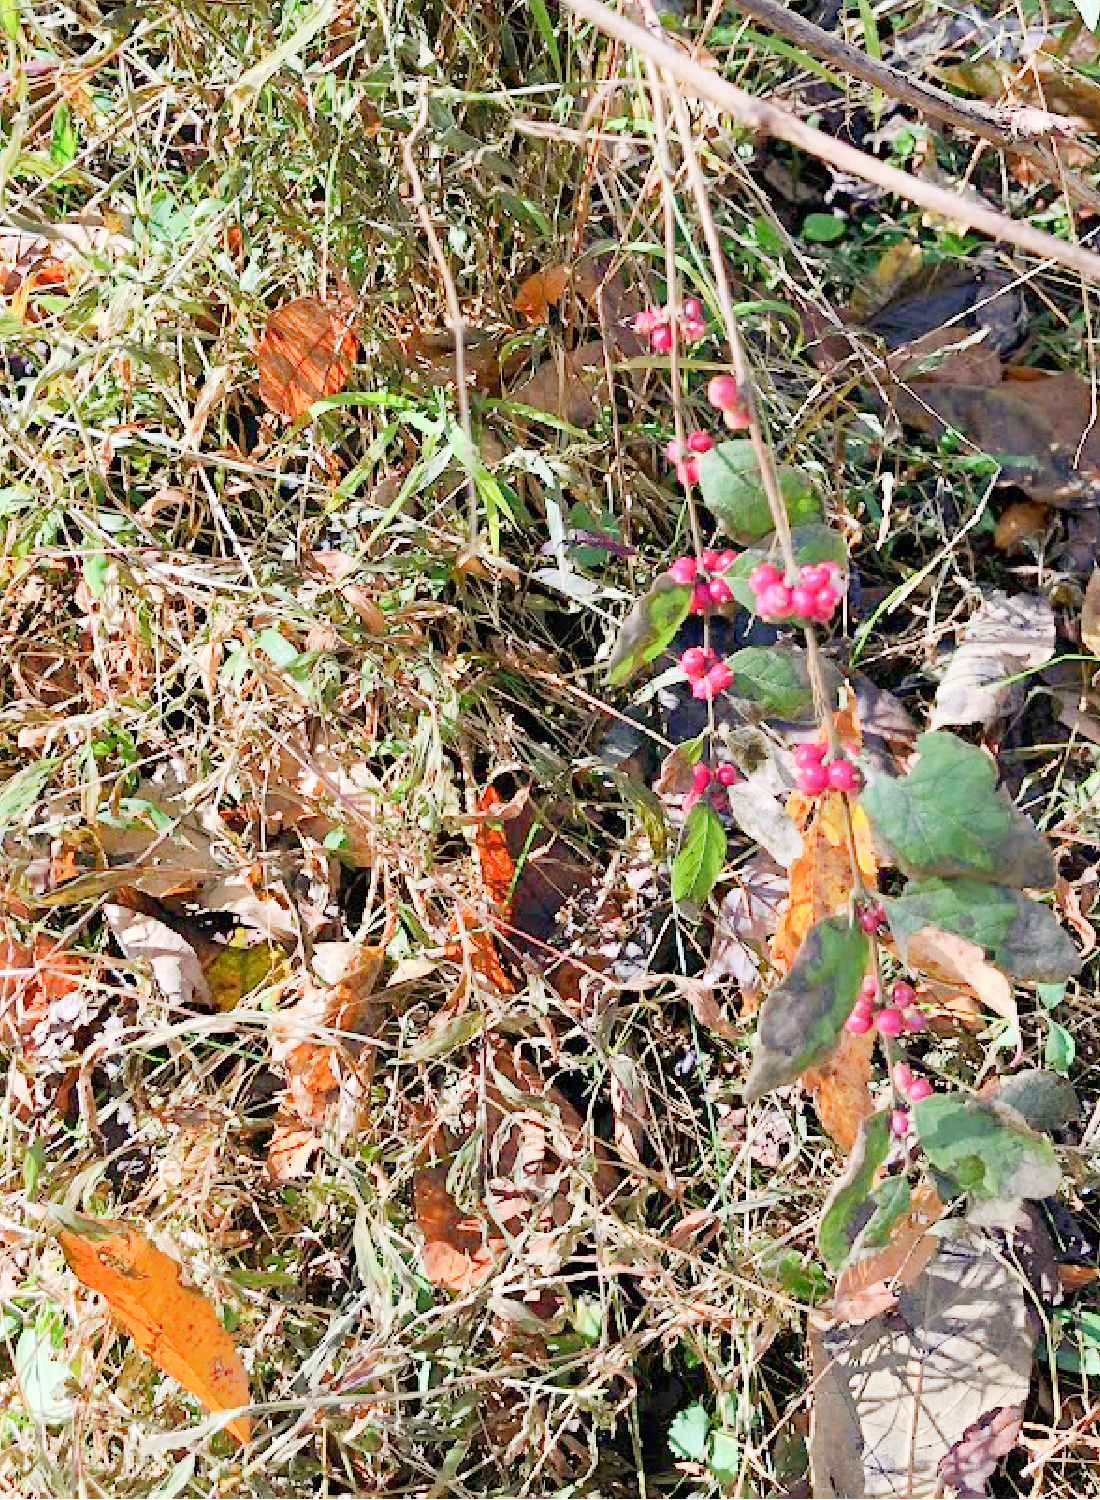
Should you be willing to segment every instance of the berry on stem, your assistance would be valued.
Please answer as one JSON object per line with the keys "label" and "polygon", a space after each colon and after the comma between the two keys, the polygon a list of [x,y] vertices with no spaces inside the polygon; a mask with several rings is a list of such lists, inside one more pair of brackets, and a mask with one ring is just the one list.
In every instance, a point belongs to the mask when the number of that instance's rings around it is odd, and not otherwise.
{"label": "berry on stem", "polygon": [[934,1092],[931,1084],[926,1078],[916,1077],[908,1087],[907,1092],[909,1100],[915,1103],[930,1096]]}
{"label": "berry on stem", "polygon": [[741,406],[741,392],[735,377],[729,374],[724,374],[713,377],[709,382],[707,389],[707,398],[714,407],[723,412]]}
{"label": "berry on stem", "polygon": [[902,1138],[909,1134],[910,1119],[907,1111],[899,1109],[891,1112],[891,1132],[895,1137]]}
{"label": "berry on stem", "polygon": [[661,354],[669,352],[672,346],[673,340],[671,325],[667,323],[661,323],[656,326],[649,335],[651,350],[656,353]]}
{"label": "berry on stem", "polygon": [[869,974],[864,977],[861,987],[861,995],[869,1000],[877,998],[879,989],[877,977],[873,974]]}
{"label": "berry on stem", "polygon": [[885,1006],[878,1011],[875,1018],[875,1026],[880,1035],[891,1038],[899,1036],[903,1029],[901,1013],[892,1006]]}
{"label": "berry on stem", "polygon": [[826,769],[829,787],[835,790],[846,793],[853,793],[858,791],[862,785],[862,777],[857,767],[847,760],[837,758]]}
{"label": "berry on stem", "polygon": [[692,777],[692,790],[701,793],[709,787],[712,774],[708,766],[703,763],[699,763],[693,768]]}
{"label": "berry on stem", "polygon": [[813,765],[822,763],[828,745],[824,742],[809,742],[798,745],[795,749],[793,756],[795,765],[800,769]]}
{"label": "berry on stem", "polygon": [[828,787],[828,777],[825,767],[819,763],[814,763],[800,769],[797,778],[798,789],[804,796],[813,797],[820,795]]}
{"label": "berry on stem", "polygon": [[668,568],[668,572],[675,582],[682,585],[694,584],[697,571],[696,559],[685,555],[676,558]]}
{"label": "berry on stem", "polygon": [[924,1030],[926,1026],[926,1020],[924,1015],[918,1008],[912,1007],[902,1011],[902,1018],[906,1032],[915,1034]]}
{"label": "berry on stem", "polygon": [[917,993],[914,987],[908,982],[899,980],[893,984],[891,991],[891,1000],[898,1008],[903,1009],[913,1005],[917,998]]}
{"label": "berry on stem", "polygon": [[709,669],[715,658],[714,651],[701,647],[691,647],[684,651],[680,659],[680,666],[689,681],[695,681],[701,679]]}
{"label": "berry on stem", "polygon": [[719,766],[716,771],[716,779],[724,788],[735,784],[742,778],[738,768],[728,762]]}
{"label": "berry on stem", "polygon": [[873,1018],[868,1014],[854,1010],[845,1022],[845,1030],[851,1035],[860,1035],[871,1031],[874,1024]]}

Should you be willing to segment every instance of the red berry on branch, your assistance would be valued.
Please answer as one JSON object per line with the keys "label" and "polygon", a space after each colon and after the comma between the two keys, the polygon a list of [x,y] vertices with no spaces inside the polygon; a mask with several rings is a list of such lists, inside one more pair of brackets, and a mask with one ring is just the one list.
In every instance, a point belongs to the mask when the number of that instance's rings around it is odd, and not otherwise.
{"label": "red berry on branch", "polygon": [[732,549],[724,549],[717,554],[716,571],[721,572],[725,572],[736,562],[739,555],[737,551]]}
{"label": "red berry on branch", "polygon": [[791,590],[791,606],[792,612],[796,617],[807,619],[812,618],[815,607],[815,595],[807,588],[799,584]]}
{"label": "red berry on branch", "polygon": [[892,1070],[892,1078],[895,1088],[902,1092],[907,1092],[915,1077],[912,1070],[907,1063],[899,1061]]}
{"label": "red berry on branch", "polygon": [[734,597],[728,583],[722,577],[713,577],[707,586],[711,603],[718,605],[728,604]]}
{"label": "red berry on branch", "polygon": [[908,1007],[902,1011],[902,1017],[905,1029],[908,1033],[916,1034],[924,1030],[926,1026],[926,1019],[922,1011],[915,1007]]}
{"label": "red berry on branch", "polygon": [[878,978],[874,974],[869,974],[864,977],[861,986],[861,995],[869,1000],[877,997],[879,990]]}
{"label": "red berry on branch", "polygon": [[715,693],[725,691],[732,681],[734,676],[733,669],[724,661],[720,661],[711,667],[707,675],[707,680],[712,686]]}
{"label": "red berry on branch", "polygon": [[705,764],[699,763],[692,770],[692,790],[701,793],[709,787],[711,780],[711,771]]}
{"label": "red berry on branch", "polygon": [[871,1016],[862,1012],[853,1011],[845,1023],[845,1030],[851,1035],[860,1035],[871,1031],[874,1023]]}
{"label": "red berry on branch", "polygon": [[661,323],[654,328],[649,336],[652,351],[659,354],[668,353],[672,346],[673,338],[671,326],[667,323]]}
{"label": "red berry on branch", "polygon": [[826,790],[828,783],[827,775],[824,767],[819,764],[812,764],[800,769],[797,779],[797,785],[800,792],[808,797],[816,797]]}
{"label": "red berry on branch", "polygon": [[682,312],[687,319],[698,322],[703,318],[704,314],[703,306],[699,299],[692,296],[685,297],[681,305]]}
{"label": "red berry on branch", "polygon": [[701,647],[694,647],[686,649],[680,659],[680,667],[689,681],[697,680],[704,676],[710,665],[713,657],[713,652]]}
{"label": "red berry on branch", "polygon": [[668,568],[668,572],[675,582],[682,585],[689,585],[694,583],[698,569],[696,561],[693,557],[681,556],[676,558]]}
{"label": "red berry on branch", "polygon": [[875,1025],[880,1035],[891,1038],[899,1036],[904,1028],[901,1013],[889,1005],[879,1010],[875,1018]]}
{"label": "red berry on branch", "polygon": [[895,1137],[904,1138],[909,1133],[910,1119],[907,1111],[898,1109],[891,1112],[891,1132]]}
{"label": "red berry on branch", "polygon": [[759,595],[763,593],[770,587],[781,584],[783,576],[780,570],[767,563],[759,565],[752,570],[748,577],[749,585],[754,594]]}
{"label": "red berry on branch", "polygon": [[738,407],[741,403],[741,393],[737,381],[732,375],[724,374],[713,377],[708,384],[707,397],[711,404],[721,411]]}
{"label": "red berry on branch", "polygon": [[911,1102],[915,1103],[932,1095],[933,1087],[926,1078],[916,1077],[907,1089],[908,1096]]}
{"label": "red berry on branch", "polygon": [[777,583],[770,586],[757,596],[757,612],[762,618],[773,619],[782,619],[788,617],[791,611],[791,590],[781,583]]}
{"label": "red berry on branch", "polygon": [[739,770],[731,764],[726,763],[719,766],[716,772],[716,779],[722,786],[727,787],[736,783],[742,778]]}
{"label": "red berry on branch", "polygon": [[687,446],[690,451],[700,455],[708,452],[716,447],[716,439],[707,431],[696,431],[689,434],[687,438]]}
{"label": "red berry on branch", "polygon": [[701,614],[706,613],[710,605],[710,598],[708,585],[704,583],[697,583],[694,587],[689,610],[690,614]]}
{"label": "red berry on branch", "polygon": [[840,792],[849,793],[857,792],[862,785],[862,777],[857,767],[847,760],[839,759],[832,762],[827,768],[828,783],[831,788]]}
{"label": "red berry on branch", "polygon": [[709,571],[714,571],[716,566],[716,560],[719,554],[715,549],[705,548],[700,555],[700,562],[705,569]]}
{"label": "red berry on branch", "polygon": [[865,909],[860,914],[859,919],[862,930],[869,935],[874,934],[877,930],[879,924],[879,920],[876,911]]}
{"label": "red berry on branch", "polygon": [[891,991],[891,999],[894,1004],[903,1009],[914,1004],[917,998],[917,992],[911,984],[905,981],[898,981],[893,984]]}
{"label": "red berry on branch", "polygon": [[809,765],[822,763],[828,745],[824,742],[808,742],[799,745],[795,748],[793,757],[795,765],[801,769]]}

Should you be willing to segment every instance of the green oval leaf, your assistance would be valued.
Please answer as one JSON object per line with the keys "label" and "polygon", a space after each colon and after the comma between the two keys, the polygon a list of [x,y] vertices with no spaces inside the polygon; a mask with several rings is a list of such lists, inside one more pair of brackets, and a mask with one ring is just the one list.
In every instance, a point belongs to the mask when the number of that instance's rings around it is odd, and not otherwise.
{"label": "green oval leaf", "polygon": [[[719,444],[699,458],[699,482],[704,502],[733,541],[744,544],[756,542],[775,528],[752,442],[747,439],[734,439]],[[781,465],[777,471],[779,489],[789,518],[794,525],[819,520],[822,514],[821,503],[814,493],[808,476],[801,469]]]}
{"label": "green oval leaf", "polygon": [[1031,1129],[1019,1114],[995,1101],[952,1094],[930,1096],[911,1105],[911,1116],[928,1161],[962,1190],[982,1199],[1016,1200],[1045,1198],[1057,1191],[1062,1175],[1051,1141]]}
{"label": "green oval leaf", "polygon": [[659,576],[647,593],[637,600],[624,620],[606,669],[606,680],[609,685],[621,685],[664,652],[688,614],[692,591],[690,586],[677,584],[667,573]]}
{"label": "green oval leaf", "polygon": [[851,924],[846,914],[816,923],[809,931],[787,977],[771,991],[761,1007],[752,1065],[743,1093],[747,1103],[793,1081],[809,1067],[824,1061],[835,1050],[845,1021],[857,997],[866,967],[868,940],[858,924]]}
{"label": "green oval leaf", "polygon": [[875,1174],[886,1158],[891,1143],[890,1112],[884,1111],[863,1119],[846,1171],[833,1187],[826,1202],[818,1231],[818,1248],[829,1270],[835,1272],[848,1257],[861,1231],[875,1213],[869,1198]]}
{"label": "green oval leaf", "polygon": [[1014,978],[1051,982],[1064,980],[1079,973],[1082,964],[1071,939],[1050,910],[1009,887],[978,880],[933,878],[910,883],[899,898],[884,901],[892,932],[904,960],[908,938],[924,926],[933,926],[979,944],[995,965]]}
{"label": "green oval leaf", "polygon": [[727,848],[726,834],[717,813],[703,800],[691,807],[682,832],[680,847],[673,863],[671,881],[673,899],[677,902],[691,901],[700,905],[707,899],[724,865]]}

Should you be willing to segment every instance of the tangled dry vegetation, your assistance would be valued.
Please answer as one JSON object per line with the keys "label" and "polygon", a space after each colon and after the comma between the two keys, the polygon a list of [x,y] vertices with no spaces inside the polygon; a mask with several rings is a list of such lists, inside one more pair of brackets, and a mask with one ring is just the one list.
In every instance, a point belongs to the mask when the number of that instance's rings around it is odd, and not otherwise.
{"label": "tangled dry vegetation", "polygon": [[[691,535],[683,492],[659,456],[672,427],[669,366],[632,331],[638,309],[664,300],[670,246],[685,286],[713,306],[713,276],[671,102],[644,61],[555,6],[178,4],[0,7],[9,61],[3,80],[2,524],[3,1152],[0,1161],[0,1488],[19,1494],[805,1494],[810,1306],[827,1292],[813,1227],[844,1154],[800,1089],[747,1110],[741,1101],[755,1000],[745,968],[712,952],[713,920],[671,902],[667,866],[678,832],[654,784],[663,755],[691,734],[682,702],[606,690],[601,665],[617,620]],[[1096,723],[1078,623],[1096,541],[1088,454],[1069,477],[1042,438],[1071,396],[1028,399],[1041,437],[1004,449],[1015,408],[983,413],[997,428],[940,438],[927,388],[899,415],[883,372],[882,341],[936,365],[937,347],[912,341],[954,319],[969,339],[953,385],[996,386],[1002,361],[1090,378],[1095,297],[1073,273],[1016,259],[683,97],[777,454],[807,471],[856,562],[837,660],[857,670],[864,736],[901,753],[926,721],[949,646],[991,590],[1053,600],[1061,661],[1036,677],[1032,621],[1011,704],[999,697],[986,722],[1007,786],[1059,850],[1058,905],[1086,948],[1096,879]],[[730,10],[671,10],[670,33],[706,33],[707,56],[726,78],[949,186],[963,181],[1066,238],[1080,225],[1056,182],[903,107]],[[93,1219],[125,1223],[185,1266],[241,1352],[250,1432],[147,1356],[73,1270],[72,1244]],[[996,1493],[1031,1493],[1037,1456],[1044,1493],[1095,1493],[1092,1362],[1038,1368],[1019,1448]],[[960,43],[934,8],[860,6],[836,24],[864,52],[955,68],[952,86],[997,103],[1007,86],[995,49]],[[745,891],[739,935],[759,968],[788,884],[747,835],[731,832],[728,889]],[[1100,1094],[1090,966],[1057,1011],[1063,1057],[1088,1115]],[[1007,1064],[1004,1030],[973,1013],[944,1037],[941,1065],[973,1082]],[[704,379],[728,362],[718,337],[680,355],[689,425],[705,425]],[[1046,1012],[1032,989],[1021,997],[1017,1063],[1051,1057]],[[1077,116],[1072,169],[1092,181],[1087,109],[1018,88],[1013,101]],[[1087,1135],[1075,1159],[1075,1223],[1098,1235]],[[1075,14],[1025,8],[1027,22],[1063,37]],[[1018,454],[1020,487],[1007,495],[989,451]],[[1018,18],[989,9],[972,27],[1015,38]],[[126,1246],[99,1260],[122,1277]]]}

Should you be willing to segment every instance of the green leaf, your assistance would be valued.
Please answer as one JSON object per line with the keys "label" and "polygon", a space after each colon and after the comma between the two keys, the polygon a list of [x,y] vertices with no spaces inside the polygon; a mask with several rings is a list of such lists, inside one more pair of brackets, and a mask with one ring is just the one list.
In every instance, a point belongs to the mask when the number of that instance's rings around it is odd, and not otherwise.
{"label": "green leaf", "polygon": [[908,938],[923,927],[932,926],[979,944],[996,966],[1015,978],[1054,982],[1078,974],[1082,963],[1070,938],[1050,910],[1009,887],[977,880],[933,878],[910,883],[899,898],[884,901],[893,935],[904,960]]}
{"label": "green leaf", "polygon": [[869,1200],[875,1208],[859,1238],[860,1248],[873,1249],[889,1244],[892,1231],[899,1219],[909,1212],[911,1201],[909,1184],[905,1176],[890,1176],[871,1190]]}
{"label": "green leaf", "polygon": [[1071,1031],[1051,1019],[1048,1023],[1049,1028],[1044,1050],[1044,1061],[1049,1067],[1062,1074],[1068,1074],[1075,1060],[1076,1054],[1076,1043]]}
{"label": "green leaf", "polygon": [[22,769],[0,786],[0,830],[4,829],[23,813],[32,807],[51,778],[60,761],[59,757],[51,757],[39,761]]}
{"label": "green leaf", "polygon": [[932,1095],[912,1105],[911,1114],[922,1147],[931,1165],[976,1198],[1009,1200],[1045,1198],[1056,1192],[1061,1180],[1061,1171],[1051,1142],[1028,1127],[1021,1116],[998,1101],[951,1095]]}
{"label": "green leaf", "polygon": [[761,1279],[776,1282],[786,1293],[800,1302],[812,1305],[824,1299],[830,1292],[830,1283],[818,1265],[790,1246],[777,1246],[767,1250],[756,1259],[756,1270]]}
{"label": "green leaf", "polygon": [[808,933],[787,977],[769,993],[761,1008],[751,1069],[742,1095],[748,1103],[795,1080],[804,1070],[825,1060],[836,1049],[843,1025],[858,995],[866,966],[868,940],[858,924],[851,924],[846,914],[815,923]]}
{"label": "green leaf", "polygon": [[637,600],[623,622],[606,670],[606,680],[609,685],[621,685],[664,652],[688,614],[692,590],[690,586],[677,584],[668,574],[661,574],[645,596]]}
{"label": "green leaf", "polygon": [[846,222],[832,214],[822,213],[810,213],[804,221],[802,228],[803,237],[812,243],[833,243],[844,237],[847,227]]}
{"label": "green leaf", "polygon": [[[848,553],[843,539],[839,533],[823,523],[812,523],[793,527],[792,542],[796,561],[801,565],[824,562],[834,562],[843,572],[848,566]],[[767,536],[759,544],[744,550],[723,575],[738,603],[751,611],[755,605],[755,597],[747,581],[754,568],[765,561],[776,562],[777,552],[774,536]]]}
{"label": "green leaf", "polygon": [[1026,1069],[1003,1080],[995,1096],[998,1102],[1009,1106],[1022,1116],[1031,1129],[1047,1133],[1061,1129],[1080,1118],[1081,1108],[1076,1091],[1067,1079],[1054,1072],[1041,1069]]}
{"label": "green leaf", "polygon": [[675,1457],[702,1464],[706,1460],[709,1444],[710,1418],[702,1403],[696,1403],[676,1413],[670,1424],[668,1434],[668,1447]]}
{"label": "green leaf", "polygon": [[[699,458],[699,482],[704,502],[717,518],[725,533],[740,545],[756,542],[774,530],[774,522],[751,441],[747,439],[733,439],[719,444]],[[792,524],[820,520],[822,513],[821,503],[814,494],[808,477],[801,469],[781,465],[777,472],[780,493]]]}
{"label": "green leaf", "polygon": [[727,847],[726,835],[717,813],[703,800],[692,806],[684,825],[680,846],[673,863],[671,880],[673,900],[678,903],[689,900],[700,905],[708,897],[724,865]]}
{"label": "green leaf", "polygon": [[834,1272],[846,1261],[861,1231],[873,1217],[874,1207],[868,1202],[875,1174],[886,1158],[891,1144],[891,1123],[889,1110],[864,1118],[845,1173],[834,1186],[826,1202],[818,1231],[818,1247],[825,1264]]}
{"label": "green leaf", "polygon": [[791,644],[766,648],[748,647],[735,652],[726,658],[727,664],[735,674],[728,691],[733,698],[747,700],[759,707],[761,717],[795,718],[811,705],[812,699],[805,651]]}
{"label": "green leaf", "polygon": [[731,1483],[741,1476],[745,1467],[745,1450],[734,1434],[723,1429],[716,1429],[711,1436],[707,1465],[711,1473],[723,1483]]}
{"label": "green leaf", "polygon": [[1095,33],[1100,23],[1100,0],[1074,0],[1074,4],[1087,28]]}
{"label": "green leaf", "polygon": [[26,1326],[19,1335],[14,1352],[14,1363],[20,1390],[28,1414],[36,1421],[48,1426],[61,1426],[71,1419],[76,1401],[65,1393],[73,1378],[73,1371],[54,1356],[54,1341],[48,1322],[40,1318],[35,1326]]}
{"label": "green leaf", "polygon": [[1054,878],[1053,856],[1046,841],[1003,791],[995,788],[996,770],[984,752],[945,731],[924,734],[918,739],[919,761],[905,777],[896,778],[872,773],[863,792],[863,806],[876,835],[890,849],[900,869],[909,876],[965,876],[995,880],[1016,888],[1052,886]]}
{"label": "green leaf", "polygon": [[1055,1343],[1057,1368],[1074,1373],[1093,1376],[1100,1375],[1100,1313],[1084,1308],[1076,1308],[1054,1314],[1052,1321],[1055,1332],[1062,1336]]}
{"label": "green leaf", "polygon": [[1040,983],[1036,985],[1037,997],[1046,1010],[1054,1010],[1065,998],[1067,990],[1067,985],[1064,981],[1059,983],[1049,984]]}

